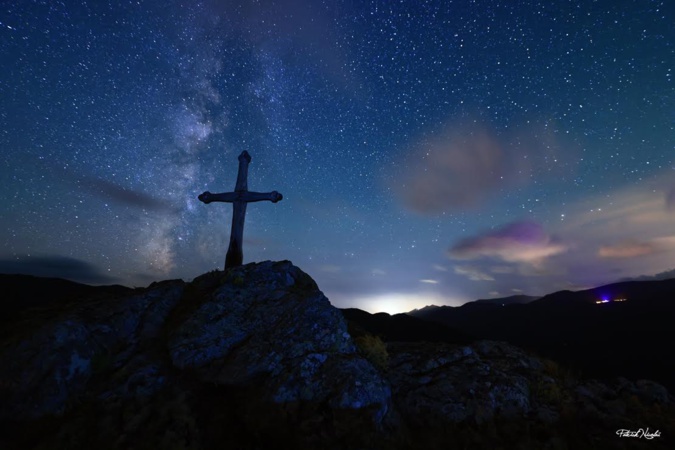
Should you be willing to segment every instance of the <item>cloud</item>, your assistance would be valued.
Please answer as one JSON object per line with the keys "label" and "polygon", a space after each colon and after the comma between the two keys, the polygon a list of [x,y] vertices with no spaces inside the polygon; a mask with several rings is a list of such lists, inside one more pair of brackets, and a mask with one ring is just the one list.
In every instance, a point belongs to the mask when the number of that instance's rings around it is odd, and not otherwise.
{"label": "cloud", "polygon": [[419,282],[427,284],[438,284],[439,282],[437,280],[431,279],[420,279]]}
{"label": "cloud", "polygon": [[69,169],[54,165],[44,166],[45,169],[60,174],[59,180],[68,181],[78,188],[84,189],[90,193],[105,200],[116,203],[162,213],[179,213],[178,208],[165,199],[159,198],[146,193],[130,189],[113,182],[96,177],[78,173]]}
{"label": "cloud", "polygon": [[666,208],[669,211],[675,211],[675,184],[673,184],[666,192],[665,196]]}
{"label": "cloud", "polygon": [[475,281],[494,281],[494,278],[488,274],[481,271],[478,268],[470,266],[463,266],[455,265],[454,268],[454,272],[457,274],[466,276],[469,279]]}
{"label": "cloud", "polygon": [[448,253],[451,258],[465,260],[477,259],[485,257],[498,259],[508,262],[528,263],[534,265],[538,265],[549,257],[567,251],[567,247],[546,234],[540,225],[532,222],[514,222],[496,230],[462,240],[452,247]]}
{"label": "cloud", "polygon": [[644,275],[636,277],[630,278],[624,278],[619,281],[650,281],[663,280],[675,278],[675,269],[670,270],[658,273],[652,276]]}
{"label": "cloud", "polygon": [[[671,266],[675,256],[674,216],[664,206],[664,194],[666,187],[671,185],[672,175],[669,171],[664,171],[638,183],[631,183],[621,187],[597,193],[560,207],[560,213],[565,213],[565,220],[551,224],[551,231],[557,236],[564,236],[565,242],[569,247],[569,251],[555,258],[555,268],[559,268],[564,279],[583,286],[595,286],[613,282],[620,276],[625,278],[646,274],[658,273]],[[553,280],[562,278],[546,276],[546,279]]]}
{"label": "cloud", "polygon": [[82,260],[64,256],[54,255],[52,256],[12,258],[0,259],[0,273],[13,274],[23,274],[43,277],[62,278],[84,283],[99,284],[110,284],[114,283],[118,280],[102,273],[98,267]]}
{"label": "cloud", "polygon": [[652,245],[645,242],[626,241],[613,245],[601,246],[597,253],[600,258],[635,258],[633,257],[648,255],[654,253],[657,249]]}
{"label": "cloud", "polygon": [[93,194],[117,203],[131,206],[153,211],[167,213],[175,213],[179,210],[167,201],[139,191],[128,189],[112,182],[97,178],[85,176],[77,176],[78,185],[85,188]]}
{"label": "cloud", "polygon": [[415,212],[426,214],[435,214],[441,212],[474,207],[504,184],[504,177],[509,177],[508,160],[501,145],[486,131],[477,129],[461,133],[451,130],[440,136],[418,146],[417,153],[418,162],[413,162],[411,171],[404,179],[404,185],[395,187],[396,192],[406,207]]}
{"label": "cloud", "polygon": [[510,274],[515,272],[517,270],[513,267],[509,266],[492,266],[490,269],[491,272],[497,274]]}
{"label": "cloud", "polygon": [[400,173],[392,178],[398,181],[392,187],[396,195],[406,208],[417,213],[431,215],[460,210],[475,209],[498,194],[528,183],[537,176],[558,174],[574,167],[574,147],[570,145],[563,150],[547,126],[530,126],[516,130],[506,135],[499,135],[480,125],[449,123],[440,132],[427,134],[412,145],[411,157],[398,166],[408,168],[406,173]]}

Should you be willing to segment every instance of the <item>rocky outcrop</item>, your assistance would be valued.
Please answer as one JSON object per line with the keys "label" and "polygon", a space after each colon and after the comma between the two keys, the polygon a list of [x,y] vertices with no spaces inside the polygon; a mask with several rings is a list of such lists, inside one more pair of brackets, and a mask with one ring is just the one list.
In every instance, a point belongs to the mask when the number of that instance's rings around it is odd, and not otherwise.
{"label": "rocky outcrop", "polygon": [[276,263],[267,262],[230,270],[227,275],[228,282],[219,287],[183,322],[168,334],[168,348],[172,364],[179,369],[192,369],[202,381],[230,385],[244,385],[255,382],[277,403],[306,402],[327,403],[330,408],[351,409],[373,408],[375,424],[380,424],[389,407],[390,391],[388,384],[368,361],[358,355],[341,313],[332,306],[310,277],[289,262]]}
{"label": "rocky outcrop", "polygon": [[[616,429],[660,428],[664,435],[673,431],[673,398],[659,383],[621,379],[610,382],[583,380],[554,364],[503,342],[481,341],[463,344],[412,342],[386,342],[346,322],[341,312],[332,306],[311,278],[289,262],[266,262],[205,274],[190,282],[168,281],[113,298],[84,301],[32,311],[0,335],[0,449],[180,448],[193,449],[230,448],[319,448],[323,449],[380,448],[544,448],[606,448],[598,444],[615,438]],[[666,437],[650,442],[650,448],[669,448]]]}
{"label": "rocky outcrop", "polygon": [[536,373],[541,372],[542,364],[539,360],[526,354],[521,350],[503,343],[483,341],[469,346],[460,346],[448,344],[391,343],[387,346],[390,357],[389,373],[398,409],[412,423],[419,426],[432,424],[438,426],[467,421],[480,424],[498,417],[511,420],[526,418],[531,411],[530,379]]}
{"label": "rocky outcrop", "polygon": [[3,342],[0,353],[0,419],[32,419],[65,412],[69,403],[84,394],[94,373],[103,369],[123,367],[139,357],[139,346],[159,337],[161,327],[168,314],[180,299],[184,286],[183,281],[170,281],[153,285],[143,293],[114,300],[84,301],[67,310],[51,309],[44,310],[34,313],[44,315],[57,315],[34,325],[34,319],[15,325],[19,332]]}
{"label": "rocky outcrop", "polygon": [[[662,385],[646,380],[630,381],[624,378],[606,381],[581,378],[550,360],[541,359],[519,348],[503,342],[478,341],[468,345],[417,343],[388,343],[387,348],[389,356],[388,378],[392,386],[394,406],[406,424],[413,430],[414,442],[430,445],[437,441],[424,441],[430,430],[453,430],[447,440],[456,444],[489,449],[495,442],[521,445],[528,441],[532,448],[626,448],[613,432],[620,429],[639,430],[649,426],[652,431],[673,430],[674,399]],[[673,443],[662,437],[649,445],[666,448]]]}
{"label": "rocky outcrop", "polygon": [[[28,313],[24,325],[19,323],[0,346],[0,419],[17,429],[30,428],[35,418],[58,424],[51,435],[41,440],[35,435],[14,433],[14,443],[37,445],[63,441],[61,448],[70,448],[65,433],[90,442],[93,447],[129,448],[134,439],[146,439],[148,429],[163,428],[147,410],[163,409],[170,411],[166,423],[184,423],[182,435],[173,438],[189,448],[209,448],[216,445],[213,428],[230,428],[212,423],[214,415],[230,414],[237,417],[237,428],[263,434],[280,433],[304,446],[326,434],[340,439],[359,426],[375,433],[385,426],[391,402],[390,384],[375,367],[358,352],[340,312],[333,307],[310,277],[287,261],[251,264],[224,272],[214,271],[186,284],[181,281],[164,282],[122,298],[86,302]],[[305,436],[294,436],[292,426],[312,428]],[[151,439],[147,448],[162,448],[162,444]],[[12,442],[0,440],[0,448],[11,448]]]}

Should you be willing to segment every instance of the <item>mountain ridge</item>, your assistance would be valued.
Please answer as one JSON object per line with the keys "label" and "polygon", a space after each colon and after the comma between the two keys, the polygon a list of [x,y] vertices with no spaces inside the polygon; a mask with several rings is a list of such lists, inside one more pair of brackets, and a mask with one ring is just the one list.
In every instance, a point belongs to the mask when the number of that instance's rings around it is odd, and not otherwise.
{"label": "mountain ridge", "polygon": [[439,323],[480,339],[502,340],[572,366],[594,377],[608,377],[621,373],[629,377],[657,379],[671,389],[675,388],[675,363],[671,363],[665,355],[675,353],[675,335],[671,323],[675,313],[675,279],[664,280],[619,282],[579,291],[560,291],[546,295],[530,303],[501,306],[492,304],[467,304],[460,307],[437,307],[408,312],[412,316]]}

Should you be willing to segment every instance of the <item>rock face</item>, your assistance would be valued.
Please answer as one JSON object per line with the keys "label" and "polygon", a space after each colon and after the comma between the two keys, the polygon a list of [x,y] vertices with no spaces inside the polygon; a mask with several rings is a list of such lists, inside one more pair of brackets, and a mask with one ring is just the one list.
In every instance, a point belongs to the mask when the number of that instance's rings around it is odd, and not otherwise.
{"label": "rock face", "polygon": [[[642,380],[635,382],[620,378],[607,382],[579,378],[561,368],[553,361],[540,359],[504,342],[478,341],[470,345],[411,343],[391,343],[387,346],[390,357],[388,376],[391,383],[395,406],[408,424],[421,428],[432,426],[441,428],[464,423],[480,425],[497,422],[510,423],[525,421],[545,427],[553,427],[573,417],[589,423],[603,423],[608,429],[615,425],[625,429],[630,423],[639,428],[639,421],[646,418],[653,419],[668,409],[672,421],[673,399],[664,387],[652,381]],[[657,422],[666,423],[664,416]]]}
{"label": "rock face", "polygon": [[410,422],[418,426],[433,424],[441,426],[469,420],[479,424],[498,417],[510,420],[526,418],[531,410],[530,400],[531,396],[529,379],[542,369],[542,363],[537,359],[527,355],[521,350],[503,343],[482,341],[470,346],[458,346],[447,344],[428,345],[413,343],[393,343],[388,346],[390,357],[390,377],[394,390],[397,405]]}
{"label": "rock face", "polygon": [[[5,443],[0,436],[0,449],[15,445],[70,449],[71,439],[96,447],[127,448],[165,448],[164,444],[148,435],[148,429],[158,428],[165,441],[188,448],[217,448],[218,432],[203,428],[241,428],[232,432],[284,433],[300,445],[307,445],[324,434],[339,438],[360,427],[376,433],[385,426],[391,401],[390,385],[378,370],[357,351],[341,313],[334,308],[309,276],[288,262],[251,264],[223,272],[208,273],[187,284],[177,280],[152,285],[142,292],[122,298],[78,303],[64,308],[27,312],[27,319],[17,325],[0,346],[0,419],[17,430],[32,428],[35,418],[52,423],[44,437],[17,432]],[[237,424],[213,424],[213,415],[222,419],[223,414],[236,416]],[[312,429],[301,437],[280,428],[287,425]],[[169,410],[167,419],[154,417],[150,410]],[[179,436],[166,437],[167,433],[177,433],[169,424],[182,426]],[[250,436],[239,436],[239,441],[251,441]]]}
{"label": "rock face", "polygon": [[353,409],[374,408],[376,423],[380,423],[387,411],[390,398],[390,387],[369,362],[359,356],[340,312],[332,306],[310,277],[289,262],[277,263],[267,262],[230,270],[227,276],[230,281],[217,288],[184,322],[169,333],[168,348],[172,364],[178,369],[193,369],[201,380],[228,385],[245,385],[255,382],[277,403],[304,402],[326,402],[332,408]]}
{"label": "rock face", "polygon": [[[124,366],[143,358],[139,348],[140,344],[158,338],[161,327],[169,312],[180,299],[185,285],[181,280],[156,284],[143,293],[112,301],[84,302],[69,310],[56,312],[58,316],[41,324],[36,328],[20,329],[19,333],[3,343],[0,355],[0,419],[33,419],[52,414],[62,414],[70,401],[84,394],[91,376],[105,365],[112,368]],[[153,380],[157,388],[161,384],[160,380]]]}
{"label": "rock face", "polygon": [[669,448],[668,434],[673,434],[673,397],[655,382],[618,379],[610,383],[579,379],[553,363],[501,342],[485,341],[459,344],[382,341],[347,323],[308,275],[287,261],[252,264],[202,275],[191,282],[167,281],[112,299],[86,301],[29,311],[0,336],[0,448],[76,449],[83,448],[139,449],[152,448],[218,449],[315,448],[319,449],[398,448],[609,448],[623,444],[615,434],[618,429],[659,428],[663,436],[649,442],[651,448]]}

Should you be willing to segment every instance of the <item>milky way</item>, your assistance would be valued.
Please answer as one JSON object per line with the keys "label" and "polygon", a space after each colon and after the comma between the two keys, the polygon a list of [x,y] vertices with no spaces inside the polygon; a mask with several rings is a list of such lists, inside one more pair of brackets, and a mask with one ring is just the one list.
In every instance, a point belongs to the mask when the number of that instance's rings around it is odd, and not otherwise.
{"label": "milky way", "polygon": [[0,271],[67,277],[83,282],[142,286],[162,278],[190,278],[223,265],[232,213],[230,204],[201,204],[196,198],[202,191],[226,192],[234,189],[239,152],[250,152],[249,190],[282,192],[284,200],[276,204],[254,203],[247,208],[243,262],[288,259],[310,274],[336,306],[401,312],[430,303],[455,305],[476,298],[583,288],[632,277],[657,275],[675,268],[675,103],[672,80],[675,57],[675,16],[672,6],[662,1],[533,2],[477,1],[329,2],[291,0],[198,2],[4,2],[0,8],[0,144],[2,159]]}

